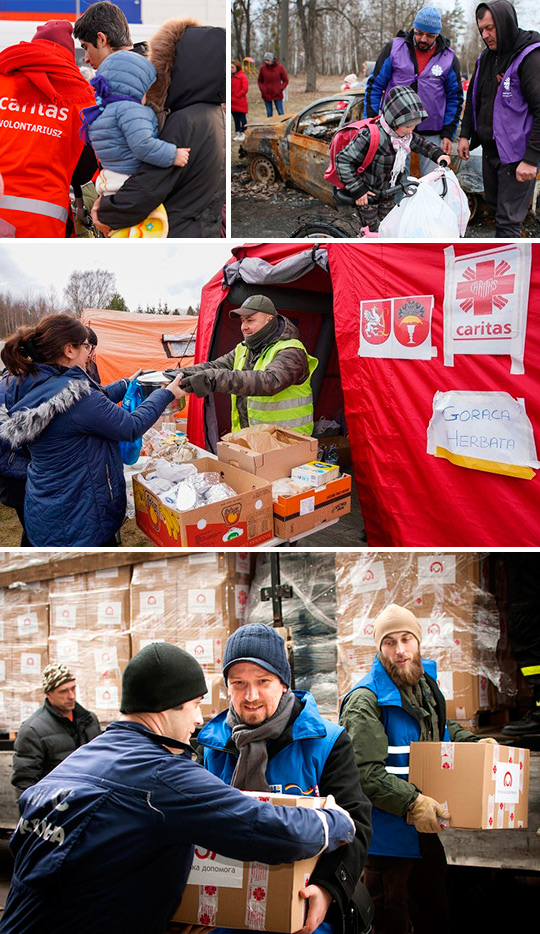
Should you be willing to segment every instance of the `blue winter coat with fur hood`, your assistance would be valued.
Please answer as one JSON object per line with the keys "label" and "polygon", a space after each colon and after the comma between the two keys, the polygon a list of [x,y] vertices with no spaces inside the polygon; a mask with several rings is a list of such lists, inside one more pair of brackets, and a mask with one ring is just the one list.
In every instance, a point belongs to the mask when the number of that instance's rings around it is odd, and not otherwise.
{"label": "blue winter coat with fur hood", "polygon": [[136,440],[155,422],[174,397],[168,389],[156,389],[135,412],[129,413],[115,404],[124,394],[124,381],[118,382],[118,396],[108,388],[109,395],[77,365],[69,369],[53,364],[37,364],[34,374],[11,382],[6,394],[6,413],[0,427],[0,441],[8,441],[14,448],[26,444],[31,454],[25,498],[25,527],[33,546],[103,546],[118,532],[124,519],[126,507],[126,488],[118,441]]}

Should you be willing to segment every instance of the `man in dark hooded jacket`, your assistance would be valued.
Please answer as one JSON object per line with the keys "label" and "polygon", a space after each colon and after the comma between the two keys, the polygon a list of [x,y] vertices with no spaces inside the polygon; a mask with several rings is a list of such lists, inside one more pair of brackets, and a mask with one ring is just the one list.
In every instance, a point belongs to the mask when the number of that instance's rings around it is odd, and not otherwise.
{"label": "man in dark hooded jacket", "polygon": [[242,340],[233,350],[219,358],[182,369],[184,377],[180,387],[187,393],[193,392],[200,398],[214,392],[231,394],[231,426],[233,431],[263,423],[277,424],[309,435],[313,433],[313,401],[311,387],[311,377],[318,364],[317,359],[309,355],[299,339],[299,332],[291,321],[278,313],[272,301],[264,295],[253,295],[238,308],[230,311],[230,317],[241,319]]}
{"label": "man in dark hooded jacket", "polygon": [[92,214],[100,229],[136,226],[160,203],[164,204],[169,219],[169,238],[193,238],[220,237],[225,190],[225,118],[222,106],[226,98],[226,50],[225,29],[198,25],[194,20],[171,20],[163,25],[151,41],[151,61],[156,69],[157,79],[148,92],[146,99],[159,114],[165,118],[159,138],[191,149],[189,164],[184,167],[157,168],[146,163],[124,183],[120,191],[95,205]]}
{"label": "man in dark hooded jacket", "polygon": [[476,9],[476,21],[486,47],[479,57],[468,91],[457,154],[466,161],[471,148],[482,145],[484,190],[487,203],[495,213],[496,236],[500,238],[518,237],[532,197],[540,160],[540,33],[519,28],[514,7],[506,0],[496,0],[490,3],[482,3]]}

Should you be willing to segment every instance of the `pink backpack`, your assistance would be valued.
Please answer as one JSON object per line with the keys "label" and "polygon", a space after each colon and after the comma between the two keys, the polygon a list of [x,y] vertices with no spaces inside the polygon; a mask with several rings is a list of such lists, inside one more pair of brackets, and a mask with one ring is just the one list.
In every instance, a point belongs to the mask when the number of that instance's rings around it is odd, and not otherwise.
{"label": "pink backpack", "polygon": [[368,151],[361,165],[356,171],[359,175],[371,164],[379,144],[380,136],[378,117],[371,117],[348,124],[337,130],[331,141],[329,154],[330,163],[323,177],[335,187],[342,189],[344,186],[337,174],[335,160],[339,152],[355,139],[358,134],[363,128],[368,127],[370,134],[370,142]]}

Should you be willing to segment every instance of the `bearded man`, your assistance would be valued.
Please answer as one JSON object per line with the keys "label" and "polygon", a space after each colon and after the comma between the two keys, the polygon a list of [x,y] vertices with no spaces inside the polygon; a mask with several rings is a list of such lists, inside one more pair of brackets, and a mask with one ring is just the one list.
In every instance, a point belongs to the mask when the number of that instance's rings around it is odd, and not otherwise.
{"label": "bearded man", "polygon": [[389,605],[374,622],[374,637],[378,650],[369,674],[359,681],[343,700],[340,721],[351,737],[362,788],[372,802],[373,837],[362,878],[375,904],[374,930],[379,934],[406,934],[411,920],[416,934],[433,934],[434,924],[438,934],[450,932],[445,881],[446,857],[438,835],[450,816],[444,805],[423,793],[408,780],[410,743],[414,741],[495,742],[492,738],[481,738],[452,721],[447,721],[445,700],[437,684],[436,663],[420,657],[421,624],[412,612],[398,605]]}

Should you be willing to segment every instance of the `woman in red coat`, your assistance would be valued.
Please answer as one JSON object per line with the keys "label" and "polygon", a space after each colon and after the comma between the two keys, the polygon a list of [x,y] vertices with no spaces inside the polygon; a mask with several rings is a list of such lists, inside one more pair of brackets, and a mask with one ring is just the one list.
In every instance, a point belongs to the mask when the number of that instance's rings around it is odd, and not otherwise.
{"label": "woman in red coat", "polygon": [[241,63],[237,60],[231,61],[231,110],[235,125],[234,141],[242,141],[246,137],[244,132],[247,122],[247,116],[248,109],[247,94],[249,85],[247,77],[242,68]]}

